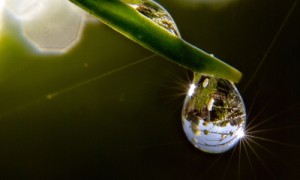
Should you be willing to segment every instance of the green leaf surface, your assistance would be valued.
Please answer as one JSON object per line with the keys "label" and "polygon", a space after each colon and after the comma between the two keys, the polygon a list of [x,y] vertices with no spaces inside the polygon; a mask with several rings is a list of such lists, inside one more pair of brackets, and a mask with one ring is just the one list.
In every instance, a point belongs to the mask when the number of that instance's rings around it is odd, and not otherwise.
{"label": "green leaf surface", "polygon": [[165,57],[166,58],[192,71],[214,76],[237,82],[241,79],[242,75],[239,71],[213,56],[190,44],[149,19],[127,4],[130,2],[138,2],[138,0],[69,0],[72,2],[81,7],[98,18],[103,22],[130,39],[140,44],[150,50]]}

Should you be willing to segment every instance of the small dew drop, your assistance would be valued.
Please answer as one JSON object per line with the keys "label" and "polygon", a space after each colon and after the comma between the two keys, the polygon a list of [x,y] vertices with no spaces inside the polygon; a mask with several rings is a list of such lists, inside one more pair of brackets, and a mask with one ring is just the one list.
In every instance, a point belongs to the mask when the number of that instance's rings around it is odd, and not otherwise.
{"label": "small dew drop", "polygon": [[160,5],[154,1],[150,0],[137,0],[139,1],[134,1],[128,4],[130,6],[144,16],[148,18],[153,22],[165,29],[169,31],[172,34],[180,37],[180,34],[175,22],[174,21],[169,13]]}

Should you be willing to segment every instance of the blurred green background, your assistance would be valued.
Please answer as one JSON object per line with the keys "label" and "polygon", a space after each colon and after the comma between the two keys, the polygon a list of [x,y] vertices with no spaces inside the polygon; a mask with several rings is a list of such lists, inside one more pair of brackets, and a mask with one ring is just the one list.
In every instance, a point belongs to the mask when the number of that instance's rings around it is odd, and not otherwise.
{"label": "blurred green background", "polygon": [[[159,2],[171,13],[184,39],[198,47],[218,57],[243,72],[243,80],[237,85],[243,97],[249,113],[248,122],[255,136],[266,139],[252,139],[256,142],[249,141],[251,147],[239,144],[236,149],[220,155],[206,154],[196,149],[187,141],[181,127],[181,109],[185,93],[192,78],[192,73],[158,56],[153,57],[146,61],[102,77],[106,73],[152,55],[152,53],[101,23],[88,24],[85,28],[81,42],[65,55],[46,55],[36,53],[34,49],[26,43],[18,24],[12,19],[7,22],[0,40],[0,179],[172,179],[220,179],[300,179],[299,136],[300,121],[299,70],[300,46],[299,31],[299,2],[295,6],[284,27],[269,52],[267,50],[291,8],[295,0],[281,1],[237,0],[218,7],[206,4],[182,5],[182,1],[160,0]],[[265,55],[266,57],[260,69],[256,70]],[[51,99],[47,98],[54,93],[59,93]],[[251,85],[247,85],[252,78]]]}

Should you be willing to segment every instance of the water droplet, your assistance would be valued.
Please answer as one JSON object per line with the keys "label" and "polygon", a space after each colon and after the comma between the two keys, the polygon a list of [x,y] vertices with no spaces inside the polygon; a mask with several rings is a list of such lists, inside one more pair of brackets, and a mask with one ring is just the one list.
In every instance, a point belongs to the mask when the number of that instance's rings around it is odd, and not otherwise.
{"label": "water droplet", "polygon": [[160,26],[164,28],[173,34],[173,35],[181,37],[178,29],[172,17],[171,16],[162,6],[155,2],[151,0],[138,0],[130,3],[128,4],[135,9],[140,13],[150,19],[155,23]]}
{"label": "water droplet", "polygon": [[211,153],[221,153],[230,149],[243,137],[246,119],[245,107],[242,99],[234,84],[224,79],[196,74],[194,78],[194,93],[186,96],[182,112],[182,120],[184,132],[191,143],[197,148],[203,151]]}

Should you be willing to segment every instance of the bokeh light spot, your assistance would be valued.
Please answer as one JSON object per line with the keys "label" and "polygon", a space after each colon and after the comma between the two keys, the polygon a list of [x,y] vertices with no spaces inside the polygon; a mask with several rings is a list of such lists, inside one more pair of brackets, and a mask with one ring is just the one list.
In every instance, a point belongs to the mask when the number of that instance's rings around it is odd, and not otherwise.
{"label": "bokeh light spot", "polygon": [[37,51],[43,53],[53,53],[58,54],[66,52],[76,45],[80,40],[84,25],[86,21],[86,13],[70,2],[66,0],[5,0],[5,5],[6,9],[10,12],[13,17],[19,21],[21,25],[22,33],[29,43],[34,46]]}
{"label": "bokeh light spot", "polygon": [[49,3],[50,6],[54,7],[48,9],[44,16],[40,16],[33,19],[27,19],[23,21],[23,29],[24,35],[39,51],[46,52],[54,52],[61,53],[65,52],[74,46],[80,40],[83,27],[83,17],[81,13],[66,1],[57,1],[57,3]]}

